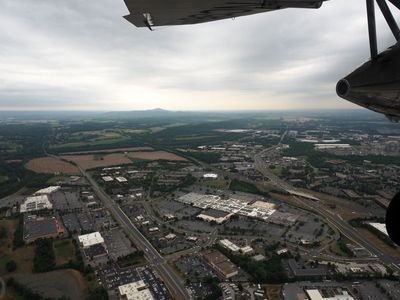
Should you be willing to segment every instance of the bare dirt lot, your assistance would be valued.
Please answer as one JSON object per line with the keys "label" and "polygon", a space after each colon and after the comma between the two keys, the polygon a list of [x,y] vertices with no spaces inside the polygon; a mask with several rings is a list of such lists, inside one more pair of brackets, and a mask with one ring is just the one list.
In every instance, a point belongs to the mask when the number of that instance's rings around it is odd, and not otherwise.
{"label": "bare dirt lot", "polygon": [[162,160],[181,161],[185,161],[186,159],[175,154],[164,151],[153,151],[151,152],[138,152],[128,153],[127,156],[131,158],[135,158],[149,160]]}
{"label": "bare dirt lot", "polygon": [[76,175],[80,174],[77,167],[67,162],[51,157],[44,157],[40,158],[36,158],[29,161],[24,167],[28,169],[37,173],[59,174],[59,173],[71,175]]}
{"label": "bare dirt lot", "polygon": [[172,153],[167,152],[163,151],[147,151],[145,152],[130,152],[126,154],[122,153],[115,153],[103,155],[94,155],[90,154],[86,155],[72,155],[60,156],[64,159],[74,162],[84,169],[89,169],[101,167],[105,167],[121,165],[134,164],[130,158],[142,159],[147,160],[160,160],[183,161],[187,159],[178,156]]}

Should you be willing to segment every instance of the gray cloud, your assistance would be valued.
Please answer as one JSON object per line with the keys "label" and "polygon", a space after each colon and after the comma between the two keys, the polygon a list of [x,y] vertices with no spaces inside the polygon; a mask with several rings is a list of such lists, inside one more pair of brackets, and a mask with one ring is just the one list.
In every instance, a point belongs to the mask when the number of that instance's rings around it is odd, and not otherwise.
{"label": "gray cloud", "polygon": [[[207,109],[246,108],[247,100],[250,108],[283,108],[292,103],[300,107],[351,107],[345,102],[336,98],[334,88],[337,80],[351,71],[368,58],[368,41],[366,24],[365,7],[356,1],[340,0],[326,2],[320,10],[287,10],[229,20],[191,26],[158,28],[154,32],[144,29],[135,28],[121,17],[128,13],[122,0],[81,1],[43,0],[2,0],[0,6],[0,109],[127,109],[161,107],[175,109]],[[383,48],[395,42],[380,17],[378,27],[380,31],[379,40]]]}

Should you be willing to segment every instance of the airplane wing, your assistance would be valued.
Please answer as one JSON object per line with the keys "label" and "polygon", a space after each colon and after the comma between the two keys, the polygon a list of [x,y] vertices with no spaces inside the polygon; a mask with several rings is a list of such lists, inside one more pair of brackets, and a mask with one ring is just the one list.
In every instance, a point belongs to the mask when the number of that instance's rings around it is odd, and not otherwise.
{"label": "airplane wing", "polygon": [[124,17],[127,20],[138,27],[149,27],[150,29],[154,26],[181,25],[190,24],[194,24],[254,14],[287,8],[319,8],[324,0],[124,0],[130,14]]}

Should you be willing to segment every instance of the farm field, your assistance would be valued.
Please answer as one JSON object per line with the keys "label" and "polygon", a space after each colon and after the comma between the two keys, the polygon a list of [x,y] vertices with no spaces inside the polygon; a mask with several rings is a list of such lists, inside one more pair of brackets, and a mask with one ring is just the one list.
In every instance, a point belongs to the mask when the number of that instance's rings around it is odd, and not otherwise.
{"label": "farm field", "polygon": [[162,160],[181,161],[185,161],[186,159],[175,154],[164,151],[153,151],[151,152],[138,152],[128,153],[127,156],[131,158],[135,158],[149,160]]}
{"label": "farm field", "polygon": [[134,164],[134,159],[153,160],[161,160],[182,161],[187,160],[183,158],[172,153],[167,152],[163,151],[147,151],[143,152],[130,152],[126,154],[122,153],[114,153],[103,155],[99,154],[77,155],[65,155],[61,158],[74,162],[84,169],[91,169],[101,167],[105,167],[121,165]]}
{"label": "farm field", "polygon": [[91,154],[85,155],[74,155],[62,156],[62,158],[73,162],[77,164],[82,168],[86,170],[87,169],[91,169],[101,167],[105,167],[121,165],[132,164],[132,161],[123,154],[121,153],[111,153],[113,154],[108,154],[100,157],[96,155]]}
{"label": "farm field", "polygon": [[71,175],[76,175],[80,174],[77,167],[67,162],[51,157],[43,157],[41,158],[36,158],[29,161],[25,166],[26,169],[33,171],[37,173],[57,174],[61,173]]}
{"label": "farm field", "polygon": [[84,151],[72,152],[67,152],[61,154],[63,155],[74,155],[87,154],[106,153],[126,152],[143,151],[150,151],[154,150],[153,148],[149,147],[129,147],[125,148],[117,148],[113,149],[93,150]]}

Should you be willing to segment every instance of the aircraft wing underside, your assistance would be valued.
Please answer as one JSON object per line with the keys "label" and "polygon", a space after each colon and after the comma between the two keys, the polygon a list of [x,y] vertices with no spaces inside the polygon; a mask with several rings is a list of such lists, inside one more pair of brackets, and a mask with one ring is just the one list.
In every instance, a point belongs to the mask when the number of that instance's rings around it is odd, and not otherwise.
{"label": "aircraft wing underside", "polygon": [[194,24],[254,14],[287,8],[319,8],[324,0],[124,0],[130,13],[124,18],[138,27],[146,27],[176,25]]}

